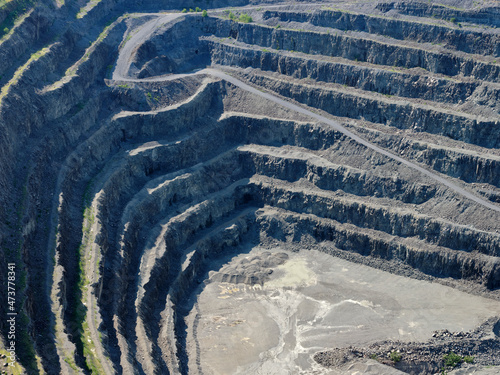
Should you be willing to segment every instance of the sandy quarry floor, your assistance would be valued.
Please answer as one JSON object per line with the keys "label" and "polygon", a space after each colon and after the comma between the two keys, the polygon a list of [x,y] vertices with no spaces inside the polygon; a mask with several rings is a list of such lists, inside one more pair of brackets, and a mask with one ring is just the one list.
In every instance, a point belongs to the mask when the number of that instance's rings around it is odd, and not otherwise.
{"label": "sandy quarry floor", "polygon": [[[288,253],[289,257],[285,263],[275,267],[268,281],[262,286],[213,281],[216,277],[215,271],[209,276],[212,282],[206,285],[188,319],[188,352],[193,353],[189,365],[190,373],[219,374],[336,374],[339,372],[323,368],[312,360],[312,356],[315,352],[333,347],[360,346],[387,339],[422,341],[428,340],[436,329],[447,329],[451,331],[469,330],[500,311],[500,302],[466,294],[442,285],[405,278],[329,256],[318,251],[309,250],[296,253]],[[371,360],[351,366],[347,373],[356,372],[378,374],[400,373]],[[256,247],[249,253],[234,257],[229,264],[234,266],[268,250]],[[283,252],[284,248],[272,251]]]}

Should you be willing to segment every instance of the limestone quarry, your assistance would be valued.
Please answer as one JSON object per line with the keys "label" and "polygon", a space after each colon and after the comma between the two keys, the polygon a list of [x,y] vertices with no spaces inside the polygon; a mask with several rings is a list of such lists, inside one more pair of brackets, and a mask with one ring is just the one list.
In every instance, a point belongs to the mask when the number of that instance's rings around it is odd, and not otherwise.
{"label": "limestone quarry", "polygon": [[500,3],[496,0],[339,0],[335,1],[203,0],[0,0],[0,260],[1,298],[0,371],[4,374],[447,374],[500,374]]}

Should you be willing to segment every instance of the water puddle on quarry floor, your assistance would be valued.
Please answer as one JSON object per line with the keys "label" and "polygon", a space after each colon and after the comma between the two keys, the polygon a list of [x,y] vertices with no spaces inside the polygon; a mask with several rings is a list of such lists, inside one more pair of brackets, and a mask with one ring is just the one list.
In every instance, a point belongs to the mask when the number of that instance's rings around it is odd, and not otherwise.
{"label": "water puddle on quarry floor", "polygon": [[[338,374],[315,363],[312,357],[316,352],[330,348],[354,346],[362,347],[381,340],[427,341],[435,330],[466,331],[472,329],[500,311],[500,302],[467,294],[439,284],[406,278],[337,258],[315,250],[306,250],[294,253],[278,248],[272,250],[256,247],[249,253],[236,256],[218,272],[211,272],[209,282],[198,297],[198,301],[187,319],[187,341],[190,373],[223,374]],[[249,274],[260,275],[270,273],[267,281],[253,285],[219,281],[221,272],[227,272],[227,268],[236,273],[245,270],[247,279]],[[269,267],[269,262],[248,262],[269,252],[274,253],[286,253],[289,257],[284,263]],[[372,369],[370,373],[387,373],[388,367],[383,370]],[[234,275],[233,280],[243,280],[238,275]]]}

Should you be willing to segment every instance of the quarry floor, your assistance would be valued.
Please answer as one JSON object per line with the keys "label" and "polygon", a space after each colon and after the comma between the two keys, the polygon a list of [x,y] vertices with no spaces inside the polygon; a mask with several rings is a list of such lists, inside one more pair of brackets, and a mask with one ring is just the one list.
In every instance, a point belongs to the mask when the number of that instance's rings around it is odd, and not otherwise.
{"label": "quarry floor", "polygon": [[[290,252],[283,248],[270,249],[257,246],[231,259],[217,272],[211,272],[209,280],[200,286],[199,294],[187,321],[187,346],[192,354],[189,365],[190,373],[219,374],[333,374],[350,373],[390,374],[402,372],[372,360],[364,360],[341,370],[326,369],[313,361],[313,353],[334,347],[363,346],[387,339],[418,342],[430,340],[434,330],[469,331],[500,310],[500,302],[464,293],[440,284],[406,278],[336,258],[316,250],[305,250]],[[268,280],[260,284],[217,282],[217,274],[229,267],[235,268],[266,252],[285,253],[289,256],[286,262],[273,268]],[[263,270],[253,267],[256,273]]]}

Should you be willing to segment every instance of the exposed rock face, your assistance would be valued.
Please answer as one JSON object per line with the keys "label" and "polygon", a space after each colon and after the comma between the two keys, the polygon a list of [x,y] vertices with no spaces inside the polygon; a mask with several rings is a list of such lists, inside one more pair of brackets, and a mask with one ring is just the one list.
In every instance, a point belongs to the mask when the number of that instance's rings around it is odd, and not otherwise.
{"label": "exposed rock face", "polygon": [[[217,281],[255,285],[266,283],[272,268],[286,261],[287,253],[270,253],[234,268],[223,268],[224,261],[249,244],[277,242],[310,248],[400,274],[436,281],[492,298],[500,298],[500,83],[498,8],[484,3],[478,8],[457,9],[427,2],[339,3],[335,10],[326,4],[273,5],[273,0],[234,13],[249,13],[254,21],[247,23],[229,19],[230,11],[209,9],[208,14],[128,15],[139,8],[155,11],[201,7],[198,3],[102,1],[98,3],[37,3],[0,39],[0,216],[1,266],[17,263],[18,359],[29,374],[41,367],[48,373],[192,373],[189,364],[193,354],[186,351],[186,319],[209,272],[221,269]],[[245,83],[314,111],[298,111],[245,88]],[[131,50],[124,76],[112,80],[120,52]],[[235,77],[243,84],[232,83],[207,71],[191,74],[210,65]],[[0,9],[0,21],[6,18],[14,3]],[[227,6],[227,2],[210,0],[209,8]],[[371,143],[371,148],[355,140],[358,136]],[[335,121],[336,127],[310,114]],[[8,306],[6,296],[1,294],[2,306]],[[0,278],[7,286],[4,271]]]}

